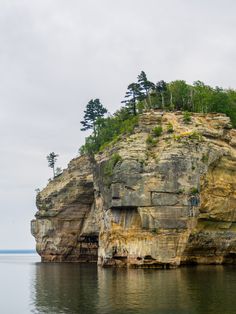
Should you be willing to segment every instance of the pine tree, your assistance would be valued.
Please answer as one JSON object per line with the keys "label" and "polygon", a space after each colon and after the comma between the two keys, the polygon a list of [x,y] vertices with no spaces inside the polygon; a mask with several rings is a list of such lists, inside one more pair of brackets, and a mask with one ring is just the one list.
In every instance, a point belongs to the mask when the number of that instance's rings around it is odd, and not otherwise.
{"label": "pine tree", "polygon": [[91,99],[88,103],[84,112],[85,113],[83,122],[82,120],[81,122],[82,126],[81,131],[85,131],[91,129],[93,129],[94,134],[95,138],[97,134],[96,129],[96,122],[98,118],[102,118],[107,111],[107,109],[101,104],[99,99]]}
{"label": "pine tree", "polygon": [[48,165],[51,169],[52,167],[53,173],[53,178],[55,178],[55,164],[57,160],[57,157],[60,155],[53,153],[55,152],[52,152],[46,157],[48,161]]}
{"label": "pine tree", "polygon": [[165,81],[161,80],[162,81],[157,82],[155,88],[157,95],[160,95],[161,97],[162,108],[166,107],[165,106],[165,94],[167,91],[167,83]]}
{"label": "pine tree", "polygon": [[[141,89],[141,92],[144,93],[144,94],[149,101],[149,106],[151,106],[150,91],[150,90],[155,89],[155,84],[148,80],[145,72],[143,71],[142,70],[139,76],[138,74],[138,82]],[[146,103],[147,105],[147,102],[145,98]]]}
{"label": "pine tree", "polygon": [[132,112],[135,116],[137,114],[137,110],[136,105],[137,101],[142,98],[143,95],[140,89],[140,85],[137,83],[132,83],[128,85],[127,90],[125,97],[126,99],[121,103],[125,103],[129,110],[130,108]]}

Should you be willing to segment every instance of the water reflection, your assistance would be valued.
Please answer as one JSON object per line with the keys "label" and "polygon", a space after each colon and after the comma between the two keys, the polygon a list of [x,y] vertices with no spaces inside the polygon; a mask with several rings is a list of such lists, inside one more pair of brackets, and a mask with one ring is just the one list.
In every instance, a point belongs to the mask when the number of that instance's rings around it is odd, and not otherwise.
{"label": "water reflection", "polygon": [[110,313],[121,314],[127,313],[144,314],[181,314],[202,314],[200,313],[229,314],[234,313],[236,304],[234,293],[236,286],[236,273],[234,267],[210,266],[191,268],[184,268],[173,270],[111,269],[105,269],[99,268],[95,265],[75,264],[37,264],[35,267],[35,273],[33,277],[34,284],[33,289],[34,308],[33,313],[61,313],[106,314]]}
{"label": "water reflection", "polygon": [[86,265],[86,267],[80,267],[80,265],[74,264],[37,264],[36,268],[34,288],[35,292],[34,298],[35,308],[34,313],[48,313],[52,314],[61,313],[97,313],[96,309],[97,299],[97,267],[94,265]]}

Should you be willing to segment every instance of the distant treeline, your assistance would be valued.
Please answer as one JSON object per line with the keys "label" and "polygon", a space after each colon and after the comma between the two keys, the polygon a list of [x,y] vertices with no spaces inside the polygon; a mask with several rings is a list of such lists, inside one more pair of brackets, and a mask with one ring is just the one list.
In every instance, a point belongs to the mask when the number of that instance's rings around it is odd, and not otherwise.
{"label": "distant treeline", "polygon": [[80,149],[81,153],[93,154],[101,150],[112,141],[116,141],[122,133],[131,133],[138,121],[138,115],[145,110],[152,109],[161,109],[167,111],[181,111],[205,113],[213,112],[220,113],[224,113],[230,117],[232,122],[233,127],[236,127],[236,91],[233,89],[225,89],[218,87],[214,88],[199,81],[195,81],[192,85],[188,84],[183,80],[178,80],[168,83],[162,80],[156,83],[149,81],[143,70],[138,77],[137,82],[129,84],[123,102],[124,106],[112,116],[104,117],[107,110],[101,103],[99,99],[91,100],[86,107],[84,119],[81,123],[83,126],[82,130],[93,129],[93,134],[86,138],[86,142]]}

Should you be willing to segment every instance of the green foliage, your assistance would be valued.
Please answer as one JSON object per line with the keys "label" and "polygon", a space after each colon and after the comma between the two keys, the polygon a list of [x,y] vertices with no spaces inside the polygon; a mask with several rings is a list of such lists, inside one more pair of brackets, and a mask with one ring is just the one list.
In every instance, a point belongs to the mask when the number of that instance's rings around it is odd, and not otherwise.
{"label": "green foliage", "polygon": [[167,132],[169,133],[173,133],[174,132],[173,125],[170,121],[167,125]]}
{"label": "green foliage", "polygon": [[214,89],[200,81],[197,81],[193,83],[193,106],[192,111],[196,112],[200,112],[205,113],[209,112],[213,109],[212,107],[213,105],[212,100],[214,93]]}
{"label": "green foliage", "polygon": [[203,137],[202,139],[202,134],[199,133],[195,131],[191,132],[186,132],[178,134],[173,134],[173,139],[177,141],[183,141],[181,140],[185,141],[188,140],[186,141],[193,140],[202,141]]}
{"label": "green foliage", "polygon": [[198,188],[194,187],[192,189],[191,187],[190,194],[195,195],[199,193],[199,192]]}
{"label": "green foliage", "polygon": [[148,80],[147,77],[146,73],[144,71],[140,71],[142,72],[138,75],[138,83],[140,87],[141,97],[141,99],[144,99],[146,104],[146,108],[151,108],[152,106],[151,97],[150,95],[151,91],[155,89],[155,84]]}
{"label": "green foliage", "polygon": [[177,110],[189,110],[191,106],[190,101],[191,100],[190,96],[191,92],[190,91],[190,87],[185,81],[181,80],[177,80],[168,84],[168,87],[170,95],[170,101],[171,105],[174,105]]}
{"label": "green foliage", "polygon": [[193,131],[189,136],[190,139],[195,140],[201,141],[202,139],[202,134],[199,133],[195,131]]}
{"label": "green foliage", "polygon": [[94,134],[95,137],[97,132],[96,129],[96,122],[98,119],[103,117],[106,112],[107,114],[107,109],[102,106],[104,105],[101,104],[99,99],[94,99],[96,100],[91,99],[88,103],[84,112],[85,113],[83,122],[82,120],[81,122],[82,126],[81,131],[85,131],[93,128]]}
{"label": "green foliage", "polygon": [[[104,114],[108,111],[101,105],[99,99],[91,100],[88,104],[85,111],[84,119],[81,123],[83,127],[81,130],[93,129],[93,134],[86,138],[86,142],[80,149],[80,154],[94,154],[102,150],[108,146],[116,143],[122,136],[131,134],[138,123],[138,115],[147,109],[180,110],[184,112],[183,116],[183,120],[186,124],[191,122],[191,112],[207,113],[212,112],[217,112],[226,114],[231,118],[232,126],[236,128],[236,90],[217,87],[213,88],[200,81],[195,81],[192,85],[188,84],[183,80],[178,80],[168,83],[162,80],[155,84],[148,80],[146,73],[143,70],[138,77],[138,81],[130,84],[129,83],[124,102],[127,106],[123,107],[112,116],[104,118]],[[200,139],[199,135],[193,133],[192,136],[185,136],[173,137],[177,140],[181,140],[183,137],[193,139]],[[147,139],[147,143],[150,147],[156,144],[157,140],[150,135]],[[157,137],[161,135],[162,131],[161,127],[156,127],[153,131],[153,136]],[[174,133],[173,125],[170,122],[167,126],[167,133]]]}
{"label": "green foliage", "polygon": [[189,112],[185,111],[183,115],[183,120],[185,124],[187,124],[191,122],[191,114]]}
{"label": "green foliage", "polygon": [[140,164],[141,168],[145,168],[143,167],[147,165],[147,164],[146,160],[142,159],[138,160],[137,160]]}
{"label": "green foliage", "polygon": [[115,167],[117,163],[122,161],[122,158],[118,153],[114,153],[111,157],[106,163],[104,169],[104,173],[106,177],[108,177],[112,176],[113,172],[113,170]]}
{"label": "green foliage", "polygon": [[46,158],[47,158],[48,164],[49,167],[52,168],[53,172],[53,178],[55,178],[55,166],[57,159],[57,157],[60,155],[53,153],[55,152],[51,152]]}
{"label": "green foliage", "polygon": [[143,91],[146,95],[147,96],[149,92],[152,88],[155,88],[155,84],[148,80],[147,77],[146,73],[143,71],[142,70],[139,76],[138,74],[138,82],[140,86],[141,90],[142,93]]}
{"label": "green foliage", "polygon": [[128,109],[131,114],[136,115],[137,113],[137,101],[142,99],[143,97],[143,96],[140,85],[137,83],[132,83],[128,85],[127,91],[125,96],[125,100],[121,102],[124,103],[125,103]]}
{"label": "green foliage", "polygon": [[112,156],[111,161],[112,159],[113,167],[120,161],[122,161],[122,157],[117,153],[114,153]]}
{"label": "green foliage", "polygon": [[[163,80],[159,81],[156,85],[149,81],[144,71],[142,71],[138,77],[138,83],[132,83],[137,84],[136,87],[139,87],[140,96],[136,98],[136,108],[138,113],[141,113],[143,109],[151,108],[155,109],[160,108],[167,110],[176,110],[205,113],[214,112],[224,113],[230,117],[232,122],[233,127],[236,127],[236,91],[232,89],[225,89],[218,87],[213,88],[200,81],[195,81],[192,85],[188,84],[183,80],[178,80],[167,83]],[[190,121],[186,121],[188,124]]]}
{"label": "green foliage", "polygon": [[208,163],[209,157],[209,155],[207,154],[203,154],[202,158],[201,159],[202,162],[204,163]]}
{"label": "green foliage", "polygon": [[168,91],[168,86],[166,82],[162,80],[158,82],[157,81],[155,88],[157,99],[157,103],[158,107],[164,109],[166,107],[167,99],[169,98]]}
{"label": "green foliage", "polygon": [[181,135],[177,135],[173,134],[173,139],[176,141],[180,141],[182,137]]}
{"label": "green foliage", "polygon": [[153,136],[152,135],[148,135],[147,139],[146,140],[146,144],[151,147],[156,145],[157,143],[157,139],[153,138]]}
{"label": "green foliage", "polygon": [[226,91],[223,91],[227,93],[228,101],[227,110],[223,109],[222,112],[226,113],[231,119],[231,120],[233,127],[236,127],[236,91],[231,89]]}
{"label": "green foliage", "polygon": [[155,137],[159,137],[162,133],[163,129],[162,130],[162,125],[161,127],[160,125],[156,127],[152,130]]}
{"label": "green foliage", "polygon": [[134,129],[138,124],[138,116],[134,116],[129,114],[126,108],[122,108],[112,116],[107,118],[101,118],[98,120],[96,125],[97,133],[96,138],[93,134],[86,138],[85,144],[80,148],[80,154],[87,154],[92,155],[104,149],[112,143],[114,144],[116,141],[120,139],[120,136],[125,134],[128,135],[132,134]]}

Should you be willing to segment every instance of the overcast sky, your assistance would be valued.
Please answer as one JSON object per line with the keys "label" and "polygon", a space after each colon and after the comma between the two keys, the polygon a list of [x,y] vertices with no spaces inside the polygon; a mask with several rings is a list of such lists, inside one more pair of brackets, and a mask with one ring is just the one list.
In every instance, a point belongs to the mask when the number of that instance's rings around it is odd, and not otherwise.
{"label": "overcast sky", "polygon": [[0,249],[9,248],[34,248],[34,240],[30,233],[30,221],[35,215],[35,188],[43,188],[51,174],[45,156],[52,150],[60,155],[58,165],[63,167],[75,156],[84,139],[84,133],[80,131],[80,121],[83,116],[84,107],[91,98],[100,98],[103,104],[112,112],[119,107],[128,84],[135,81],[140,71],[144,70],[151,81],[183,79],[189,82],[201,80],[214,86],[236,87],[236,37],[235,0],[118,0],[0,0],[0,163],[1,167],[0,186]]}

